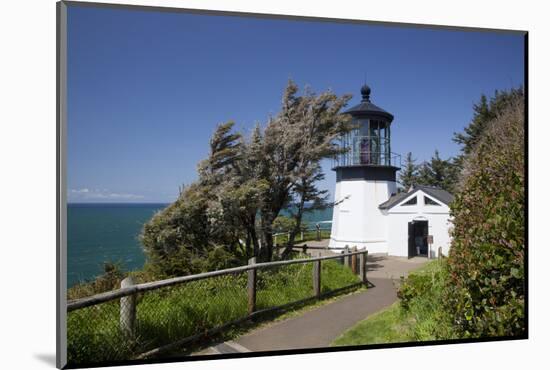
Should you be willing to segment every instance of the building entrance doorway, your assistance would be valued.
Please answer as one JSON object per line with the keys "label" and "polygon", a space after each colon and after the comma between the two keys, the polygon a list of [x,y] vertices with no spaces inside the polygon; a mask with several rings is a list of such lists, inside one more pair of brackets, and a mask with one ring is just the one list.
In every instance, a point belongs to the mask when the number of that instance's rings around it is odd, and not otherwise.
{"label": "building entrance doorway", "polygon": [[428,221],[413,221],[408,223],[408,257],[411,258],[415,256],[428,256]]}

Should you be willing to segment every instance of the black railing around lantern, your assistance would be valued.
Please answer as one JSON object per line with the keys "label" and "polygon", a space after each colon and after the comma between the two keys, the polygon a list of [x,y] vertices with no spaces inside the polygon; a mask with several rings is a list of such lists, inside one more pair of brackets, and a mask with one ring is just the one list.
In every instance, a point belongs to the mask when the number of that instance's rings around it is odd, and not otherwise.
{"label": "black railing around lantern", "polygon": [[376,136],[357,136],[355,135],[342,138],[340,142],[340,147],[346,150],[346,152],[337,156],[334,160],[333,167],[370,165],[375,166],[390,166],[401,167],[401,155],[390,151],[390,140]]}

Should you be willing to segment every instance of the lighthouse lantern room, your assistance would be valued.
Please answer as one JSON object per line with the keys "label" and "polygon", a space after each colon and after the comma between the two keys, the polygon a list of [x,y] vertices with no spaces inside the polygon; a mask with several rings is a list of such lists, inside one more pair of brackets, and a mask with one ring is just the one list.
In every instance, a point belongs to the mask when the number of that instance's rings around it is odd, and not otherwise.
{"label": "lighthouse lantern room", "polygon": [[351,115],[353,124],[356,128],[341,138],[340,146],[348,150],[336,158],[333,169],[336,173],[335,206],[333,212],[333,218],[331,236],[329,247],[336,248],[356,246],[360,248],[366,247],[370,252],[387,252],[387,224],[379,206],[397,192],[396,181],[396,173],[400,167],[400,155],[391,152],[391,124],[393,120],[393,115],[372,103],[370,98],[371,88],[365,84],[361,89],[362,101],[343,113]]}

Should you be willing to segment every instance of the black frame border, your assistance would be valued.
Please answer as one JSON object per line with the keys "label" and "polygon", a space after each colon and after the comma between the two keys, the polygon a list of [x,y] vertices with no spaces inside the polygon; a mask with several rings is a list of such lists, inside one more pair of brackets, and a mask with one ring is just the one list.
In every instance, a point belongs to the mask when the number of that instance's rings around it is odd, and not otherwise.
{"label": "black frame border", "polygon": [[[476,343],[518,340],[529,339],[529,314],[528,283],[529,277],[528,260],[529,240],[528,203],[529,186],[528,173],[528,132],[529,93],[528,84],[528,41],[529,31],[522,30],[451,26],[438,24],[425,24],[322,17],[200,9],[93,2],[67,1],[62,0],[56,3],[56,44],[57,48],[56,73],[56,172],[57,176],[56,191],[56,226],[57,230],[56,237],[57,242],[56,257],[56,367],[60,369],[95,368],[99,367],[183,362],[304,354],[327,353],[364,350]],[[453,30],[471,32],[484,32],[514,34],[524,34],[524,78],[525,114],[524,118],[525,198],[524,216],[525,222],[525,251],[524,258],[525,280],[525,335],[481,338],[411,342],[333,347],[328,347],[288,350],[260,351],[256,352],[172,357],[159,359],[132,360],[101,362],[97,362],[75,366],[67,365],[66,346],[67,342],[66,321],[66,256],[67,252],[66,237],[66,175],[67,121],[66,110],[67,98],[66,94],[67,66],[67,6],[120,9],[139,11],[150,11],[204,15],[243,17],[300,21],[354,24],[363,24],[383,26],[440,30]]]}

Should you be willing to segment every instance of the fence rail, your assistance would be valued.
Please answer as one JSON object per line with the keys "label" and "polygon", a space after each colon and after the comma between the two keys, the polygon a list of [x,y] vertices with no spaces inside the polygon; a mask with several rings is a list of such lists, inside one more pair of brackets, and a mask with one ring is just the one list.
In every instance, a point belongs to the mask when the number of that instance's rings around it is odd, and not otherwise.
{"label": "fence rail", "polygon": [[[316,240],[320,240],[322,235],[327,232],[331,233],[331,227],[321,227],[317,228],[308,228],[301,230],[296,234],[295,238],[295,242],[301,242],[305,241],[306,237],[312,234]],[[274,243],[277,244],[280,237],[285,237],[287,241],[290,239],[291,231],[287,231],[283,232],[278,232],[273,234]],[[332,224],[332,221],[322,221],[319,223],[328,224]]]}
{"label": "fence rail", "polygon": [[[295,245],[291,247],[292,249],[297,250],[301,250],[305,253],[307,253],[307,250],[315,250],[334,251],[338,251],[342,252],[346,250],[349,250],[349,247],[340,247],[318,246],[312,246],[305,244],[301,245]],[[277,249],[283,249],[287,247],[286,245],[282,245],[278,244],[274,246]]]}
{"label": "fence rail", "polygon": [[[366,283],[366,268],[367,250],[346,250],[341,255],[306,258],[260,263],[251,258],[248,265],[134,285],[130,277],[123,280],[120,289],[68,302],[68,352],[70,364],[89,363],[93,361],[112,361],[146,357],[205,336],[205,334],[217,332],[231,324],[255,317],[260,313],[271,311],[309,299],[317,299],[326,294],[359,284]],[[354,275],[339,274],[339,281],[331,281],[328,277],[339,265],[330,260],[336,260],[352,271]]]}

